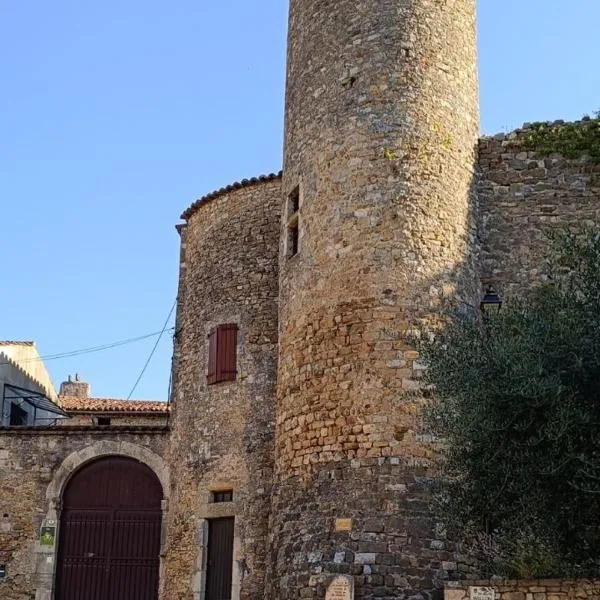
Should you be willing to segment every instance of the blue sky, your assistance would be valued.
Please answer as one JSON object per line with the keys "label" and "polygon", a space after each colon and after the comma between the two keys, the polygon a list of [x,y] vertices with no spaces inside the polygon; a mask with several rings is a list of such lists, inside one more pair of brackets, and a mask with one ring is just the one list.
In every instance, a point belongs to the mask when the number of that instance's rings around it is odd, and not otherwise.
{"label": "blue sky", "polygon": [[[100,345],[160,330],[173,302],[177,286],[178,238],[174,228],[183,209],[202,194],[241,178],[280,169],[281,158],[287,2],[234,0],[227,3],[181,0],[168,3],[151,0],[80,2],[73,0],[0,0],[0,193],[2,280],[0,299],[0,339],[34,339],[43,355]],[[526,121],[560,118],[573,119],[600,109],[597,26],[600,21],[600,1],[583,0],[567,3],[557,0],[479,0],[482,131],[488,133],[510,130]],[[46,362],[56,384],[76,370],[91,383],[94,395],[127,397],[153,345],[154,338],[106,351]],[[171,351],[171,335],[165,335],[133,397],[166,399]]]}

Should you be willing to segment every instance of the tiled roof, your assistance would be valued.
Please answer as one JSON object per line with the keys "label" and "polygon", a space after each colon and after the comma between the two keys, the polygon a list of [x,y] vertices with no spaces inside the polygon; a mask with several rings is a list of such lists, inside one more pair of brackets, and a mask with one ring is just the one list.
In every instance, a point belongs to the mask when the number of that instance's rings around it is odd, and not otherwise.
{"label": "tiled roof", "polygon": [[252,186],[257,184],[276,180],[282,178],[282,170],[277,173],[271,173],[267,175],[263,175],[249,179],[245,179],[214,191],[202,197],[196,201],[182,213],[181,218],[187,220],[201,204],[216,198],[232,191],[243,188]]}
{"label": "tiled roof", "polygon": [[22,341],[4,340],[0,340],[0,346],[16,345],[25,346],[34,346],[36,342],[30,341]]}
{"label": "tiled roof", "polygon": [[168,412],[168,406],[166,402],[116,399],[102,398],[82,398],[71,396],[59,396],[58,402],[63,409],[68,412],[91,412],[146,413],[164,413]]}

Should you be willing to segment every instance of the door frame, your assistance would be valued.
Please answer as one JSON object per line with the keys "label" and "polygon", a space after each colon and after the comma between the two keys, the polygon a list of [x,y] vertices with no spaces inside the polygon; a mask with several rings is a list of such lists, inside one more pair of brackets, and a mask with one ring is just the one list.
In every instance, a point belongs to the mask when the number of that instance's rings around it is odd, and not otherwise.
{"label": "door frame", "polygon": [[[215,550],[214,543],[217,537],[215,529],[217,523],[222,523],[227,522],[230,529],[230,564],[228,565],[229,573],[229,599],[231,599],[233,592],[233,567],[234,547],[235,525],[235,517],[217,517],[219,518],[208,519],[207,556],[206,583],[205,596],[207,596],[209,591],[210,576],[214,569],[208,563],[212,560],[214,562],[218,560],[218,554]],[[228,561],[220,561],[222,566],[226,568]]]}
{"label": "door frame", "polygon": [[[198,534],[199,548],[196,574],[193,589],[193,596],[194,600],[206,600],[207,563],[208,559],[209,523],[212,518],[203,518],[198,520]],[[231,600],[240,600],[242,574],[240,569],[241,541],[239,537],[239,517],[234,514],[220,514],[217,518],[230,518],[234,519],[234,532],[233,545],[232,568],[232,585]]]}
{"label": "door frame", "polygon": [[[201,483],[199,514],[197,521],[197,540],[198,550],[192,582],[193,600],[206,600],[206,585],[208,550],[209,520],[223,518],[234,518],[234,525],[233,556],[232,567],[232,585],[231,600],[240,600],[242,585],[246,568],[242,553],[242,542],[239,534],[244,529],[243,494],[243,487],[236,481],[225,479],[220,479],[207,483]],[[213,492],[232,489],[234,493],[232,502],[218,503],[212,503]]]}
{"label": "door frame", "polygon": [[46,524],[54,522],[56,529],[55,543],[51,546],[42,546],[37,535],[34,543],[35,563],[34,581],[36,588],[35,600],[53,600],[55,588],[58,547],[60,543],[59,530],[62,495],[72,476],[89,462],[112,456],[120,456],[137,460],[151,469],[159,479],[163,489],[160,553],[159,558],[159,598],[163,598],[164,591],[167,511],[169,506],[170,484],[169,470],[164,460],[157,454],[142,446],[128,442],[107,441],[103,440],[87,446],[70,454],[62,461],[46,491],[47,509],[43,520]]}

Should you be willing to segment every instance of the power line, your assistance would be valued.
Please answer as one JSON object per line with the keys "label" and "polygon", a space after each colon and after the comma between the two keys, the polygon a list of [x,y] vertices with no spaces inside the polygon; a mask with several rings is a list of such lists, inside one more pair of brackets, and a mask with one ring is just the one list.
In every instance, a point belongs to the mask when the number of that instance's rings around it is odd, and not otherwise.
{"label": "power line", "polygon": [[127,398],[127,400],[130,400],[146,370],[154,354],[163,335],[167,328],[168,323],[172,315],[176,305],[176,299],[172,306],[166,319],[162,329],[140,373]]}
{"label": "power line", "polygon": [[[85,348],[54,354],[15,360],[13,362],[19,363],[56,360],[85,354],[97,352],[141,341],[152,337],[159,336],[159,340],[166,331],[174,331],[174,327],[167,329],[163,326],[163,330],[136,337],[117,341],[107,344]],[[0,365],[12,364],[10,361],[3,361]]]}

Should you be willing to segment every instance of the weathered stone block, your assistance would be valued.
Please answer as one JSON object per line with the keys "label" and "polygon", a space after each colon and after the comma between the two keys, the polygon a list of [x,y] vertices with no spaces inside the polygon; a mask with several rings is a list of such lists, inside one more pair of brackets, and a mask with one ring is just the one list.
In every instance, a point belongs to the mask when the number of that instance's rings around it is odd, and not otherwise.
{"label": "weathered stone block", "polygon": [[355,554],[354,559],[355,564],[375,564],[377,556],[377,553],[359,553],[361,552]]}

